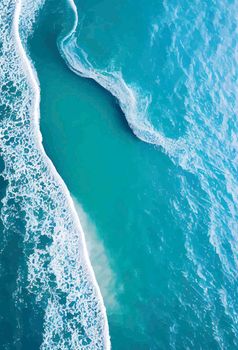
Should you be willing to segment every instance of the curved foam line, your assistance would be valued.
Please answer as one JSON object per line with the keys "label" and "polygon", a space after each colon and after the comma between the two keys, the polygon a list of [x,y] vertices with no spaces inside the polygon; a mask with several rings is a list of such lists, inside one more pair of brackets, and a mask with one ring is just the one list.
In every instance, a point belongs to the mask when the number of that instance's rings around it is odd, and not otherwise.
{"label": "curved foam line", "polygon": [[101,305],[102,313],[104,317],[104,329],[105,349],[110,349],[110,343],[109,328],[107,319],[106,310],[100,290],[91,264],[86,246],[85,238],[84,233],[75,208],[73,201],[67,188],[52,162],[45,152],[42,142],[42,136],[39,125],[40,117],[39,107],[40,103],[40,88],[38,79],[34,70],[27,56],[22,44],[19,32],[19,21],[21,12],[21,8],[22,0],[17,0],[16,6],[14,14],[13,25],[13,31],[16,41],[16,47],[21,58],[26,75],[32,88],[34,92],[33,107],[33,118],[32,118],[34,129],[36,143],[40,151],[46,162],[49,166],[51,170],[63,191],[69,204],[70,210],[71,208],[72,217],[79,230],[81,234],[82,251],[84,252],[84,256],[87,267],[98,298]]}
{"label": "curved foam line", "polygon": [[74,0],[69,0],[67,1],[71,4],[70,5],[74,12],[75,17],[74,18],[74,23],[72,28],[70,32],[69,30],[69,33],[64,37],[63,41],[67,40],[76,30],[78,23],[78,15],[77,8],[75,4]]}
{"label": "curved foam line", "polygon": [[[79,20],[78,15],[78,11],[74,0],[67,0],[74,13],[74,21],[73,26],[69,33],[64,38],[58,42],[58,47],[69,68],[75,73],[83,77],[92,79],[112,94],[118,101],[122,111],[134,135],[144,142],[160,146],[171,156],[175,155],[176,150],[180,149],[183,143],[183,139],[174,140],[165,136],[161,133],[154,129],[153,125],[149,122],[148,118],[145,118],[150,101],[150,96],[141,96],[140,92],[130,86],[123,79],[121,72],[112,72],[96,70],[90,63],[85,52],[81,48],[80,51],[85,62],[82,62],[77,54],[67,49],[67,40],[73,39],[73,43],[75,44],[75,38],[72,37],[76,32]],[[137,104],[139,100],[141,104]]]}

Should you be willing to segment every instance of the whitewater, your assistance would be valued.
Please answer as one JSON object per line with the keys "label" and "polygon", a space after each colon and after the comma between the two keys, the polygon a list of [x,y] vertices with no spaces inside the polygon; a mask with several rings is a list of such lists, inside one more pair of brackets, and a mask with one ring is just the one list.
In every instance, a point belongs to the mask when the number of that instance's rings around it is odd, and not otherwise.
{"label": "whitewater", "polygon": [[[84,236],[73,202],[67,189],[52,163],[44,151],[39,126],[39,115],[40,89],[36,74],[23,46],[32,30],[33,24],[38,12],[43,5],[43,1],[34,2],[24,1],[2,1],[0,5],[1,25],[0,35],[2,40],[1,53],[1,120],[0,124],[1,134],[1,155],[4,161],[4,169],[2,175],[7,182],[6,194],[2,201],[1,218],[3,222],[5,242],[8,238],[8,231],[14,227],[14,219],[22,217],[25,224],[25,231],[23,239],[23,249],[27,267],[26,275],[19,269],[18,281],[26,285],[29,293],[34,296],[36,308],[43,309],[43,340],[40,349],[67,349],[71,348],[94,349],[110,349],[110,343],[108,326],[105,307],[102,298],[87,252]],[[17,292],[15,298],[19,297]]]}

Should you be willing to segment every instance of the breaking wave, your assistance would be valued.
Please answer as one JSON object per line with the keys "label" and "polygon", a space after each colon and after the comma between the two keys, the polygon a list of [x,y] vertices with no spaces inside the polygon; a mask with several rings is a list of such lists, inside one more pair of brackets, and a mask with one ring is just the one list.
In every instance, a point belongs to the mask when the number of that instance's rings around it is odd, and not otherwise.
{"label": "breaking wave", "polygon": [[41,349],[110,349],[110,343],[108,326],[105,307],[87,253],[84,236],[73,202],[66,187],[49,158],[45,154],[42,144],[42,139],[39,129],[39,112],[40,90],[36,75],[24,49],[28,37],[32,31],[34,20],[44,1],[19,1],[3,0],[0,5],[1,26],[0,31],[2,42],[0,49],[0,69],[1,93],[0,110],[1,114],[0,123],[1,151],[5,166],[2,175],[7,181],[6,195],[2,201],[1,219],[4,225],[4,233],[6,237],[10,227],[14,227],[14,220],[21,216],[25,226],[24,230],[23,245],[24,256],[27,261],[27,272],[26,283],[28,292],[34,296],[36,305],[44,310],[44,331]]}

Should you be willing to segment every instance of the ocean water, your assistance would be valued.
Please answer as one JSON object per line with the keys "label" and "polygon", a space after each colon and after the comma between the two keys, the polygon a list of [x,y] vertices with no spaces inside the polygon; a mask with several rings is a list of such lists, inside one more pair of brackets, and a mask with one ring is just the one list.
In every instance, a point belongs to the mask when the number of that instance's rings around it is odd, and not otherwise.
{"label": "ocean water", "polygon": [[159,349],[238,349],[238,304],[237,299],[238,243],[237,230],[238,214],[237,143],[238,13],[237,1],[137,1],[58,1],[0,0],[1,126],[1,239],[0,340],[2,349],[110,349],[136,350]]}

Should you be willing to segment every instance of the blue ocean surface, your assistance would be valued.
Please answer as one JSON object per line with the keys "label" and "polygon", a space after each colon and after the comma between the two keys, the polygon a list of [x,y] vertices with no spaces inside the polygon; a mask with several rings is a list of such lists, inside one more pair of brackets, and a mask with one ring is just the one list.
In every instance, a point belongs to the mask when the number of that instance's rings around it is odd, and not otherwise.
{"label": "blue ocean surface", "polygon": [[238,121],[237,117],[238,51],[238,2],[229,0],[206,1],[148,0],[131,1],[67,0],[0,0],[0,122],[1,171],[0,194],[1,198],[0,295],[0,344],[2,349],[109,349],[122,350],[193,349],[238,349],[238,285],[237,281],[238,261]]}

